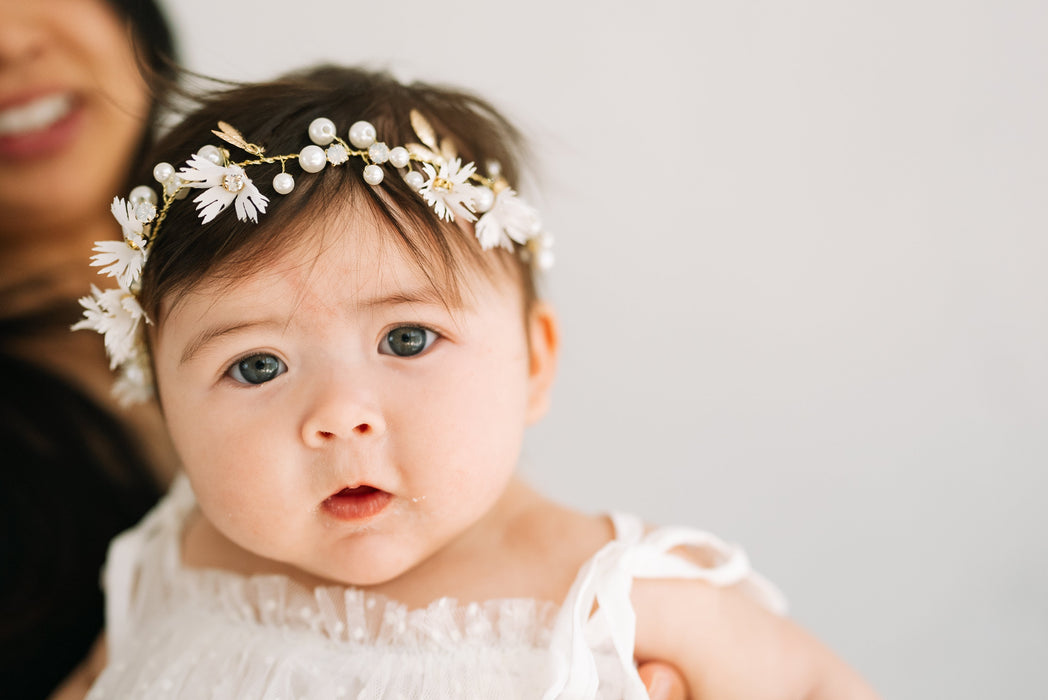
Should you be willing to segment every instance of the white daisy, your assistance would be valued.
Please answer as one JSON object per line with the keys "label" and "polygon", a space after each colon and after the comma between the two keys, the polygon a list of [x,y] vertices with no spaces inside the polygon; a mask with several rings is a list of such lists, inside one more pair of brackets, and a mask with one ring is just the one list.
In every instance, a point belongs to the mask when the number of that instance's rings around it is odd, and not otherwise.
{"label": "white daisy", "polygon": [[126,362],[134,354],[138,340],[138,332],[141,320],[145,314],[135,297],[121,289],[100,290],[92,284],[91,296],[83,297],[79,300],[84,309],[84,319],[73,326],[72,330],[89,329],[104,334],[104,342],[112,369]]}
{"label": "white daisy", "polygon": [[145,249],[141,247],[137,249],[131,248],[125,241],[98,241],[93,250],[97,253],[91,257],[91,265],[102,268],[98,274],[107,274],[115,278],[123,290],[130,291],[132,284],[137,281],[141,274],[147,255]]}
{"label": "white daisy", "polygon": [[121,366],[112,389],[113,393],[122,407],[126,407],[147,401],[153,396],[153,383],[152,372],[147,354],[141,350],[136,350],[130,359]]}
{"label": "white daisy", "polygon": [[541,225],[537,212],[517,196],[513,189],[507,188],[498,193],[491,209],[480,218],[476,225],[476,235],[483,249],[487,250],[499,246],[511,251],[513,250],[512,241],[522,245],[541,231]]}
{"label": "white daisy", "polygon": [[433,207],[439,218],[448,221],[454,221],[456,215],[471,223],[477,219],[472,206],[474,187],[466,182],[476,169],[472,162],[462,167],[460,158],[451,160],[441,163],[439,173],[430,163],[424,163],[423,168],[428,178],[419,191],[427,203]]}
{"label": "white daisy", "polygon": [[194,155],[187,162],[187,167],[180,168],[179,175],[186,185],[197,188],[208,188],[193,200],[198,204],[197,209],[204,224],[208,223],[231,204],[235,204],[235,209],[238,219],[242,221],[248,220],[257,223],[257,214],[265,212],[269,199],[263,195],[246,175],[242,167],[234,165],[224,166],[216,164],[198,155]]}
{"label": "white daisy", "polygon": [[142,248],[146,247],[143,235],[143,224],[134,214],[135,205],[116,196],[111,205],[111,212],[121,227],[123,236],[126,241]]}

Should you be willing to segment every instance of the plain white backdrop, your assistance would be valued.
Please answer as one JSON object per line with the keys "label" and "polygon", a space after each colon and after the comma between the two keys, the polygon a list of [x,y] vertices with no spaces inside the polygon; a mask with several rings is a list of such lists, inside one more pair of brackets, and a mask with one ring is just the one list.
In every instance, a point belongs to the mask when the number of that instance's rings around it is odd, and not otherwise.
{"label": "plain white backdrop", "polygon": [[471,87],[513,116],[531,138],[540,164],[527,193],[557,237],[558,263],[546,285],[563,321],[563,356],[552,413],[530,434],[524,468],[538,487],[583,510],[635,510],[654,522],[699,526],[744,544],[756,566],[786,591],[795,617],[852,663],[888,698],[976,700],[1043,696],[1048,684],[1048,520],[1046,513],[1048,447],[1048,4],[1030,0],[871,0],[570,2],[545,0],[517,3],[167,0],[187,66],[218,78],[259,79],[322,60],[389,67],[396,75]]}

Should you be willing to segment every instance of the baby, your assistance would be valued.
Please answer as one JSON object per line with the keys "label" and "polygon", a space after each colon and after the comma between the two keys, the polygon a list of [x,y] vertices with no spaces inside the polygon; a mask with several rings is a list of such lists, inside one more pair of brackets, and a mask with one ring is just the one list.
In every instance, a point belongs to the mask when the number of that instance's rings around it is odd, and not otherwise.
{"label": "baby", "polygon": [[159,193],[142,186],[112,206],[125,240],[99,243],[94,262],[120,286],[83,299],[86,319],[76,326],[102,331],[125,400],[140,398],[155,387],[185,473],[143,523],[113,542],[105,574],[109,663],[88,697],[279,698],[647,698],[635,660],[658,659],[677,666],[693,698],[874,698],[874,694],[849,668],[783,617],[780,594],[751,570],[743,553],[706,533],[680,528],[651,529],[631,515],[593,516],[564,508],[529,488],[515,474],[525,429],[546,411],[559,348],[555,312],[536,294],[535,275],[552,261],[550,243],[534,210],[517,195],[519,134],[486,103],[472,96],[353,69],[323,67],[212,96],[166,137],[153,154]]}

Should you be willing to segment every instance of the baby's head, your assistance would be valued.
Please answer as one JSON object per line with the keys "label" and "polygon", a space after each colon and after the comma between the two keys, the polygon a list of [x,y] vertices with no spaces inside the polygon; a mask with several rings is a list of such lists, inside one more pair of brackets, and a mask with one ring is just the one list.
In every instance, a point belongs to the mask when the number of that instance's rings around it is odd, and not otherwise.
{"label": "baby's head", "polygon": [[[160,143],[152,160],[175,164],[198,152],[181,173],[205,182],[179,202],[170,165],[155,168],[169,190],[156,217],[137,230],[132,216],[149,219],[149,206],[116,207],[130,242],[150,240],[140,285],[129,284],[149,320],[148,351],[169,430],[216,541],[250,555],[328,579],[361,585],[391,580],[498,519],[521,448],[524,427],[544,413],[556,355],[556,328],[550,309],[536,299],[531,270],[544,252],[533,213],[510,189],[517,183],[516,132],[484,102],[463,94],[424,86],[402,86],[385,75],[323,67],[272,83],[240,87],[208,100]],[[147,351],[128,347],[123,365],[132,379]],[[101,294],[84,302],[102,312],[115,305]],[[210,134],[219,121],[223,123],[226,144]],[[247,163],[299,153],[287,162]],[[479,164],[479,176],[466,180],[470,161]],[[401,151],[382,153],[397,145],[408,145],[410,162]],[[119,304],[132,308],[136,301],[125,294]]]}

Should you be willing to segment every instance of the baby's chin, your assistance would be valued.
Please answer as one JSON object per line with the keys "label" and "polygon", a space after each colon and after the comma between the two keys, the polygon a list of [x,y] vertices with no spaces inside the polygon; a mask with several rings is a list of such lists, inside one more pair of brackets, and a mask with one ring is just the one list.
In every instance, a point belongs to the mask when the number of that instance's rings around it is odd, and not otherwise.
{"label": "baby's chin", "polygon": [[286,562],[291,577],[309,587],[339,586],[366,589],[396,597],[402,592],[407,581],[434,552],[416,548],[404,548],[378,532],[360,533],[354,537],[355,542],[325,556],[313,556],[311,561],[294,560]]}

